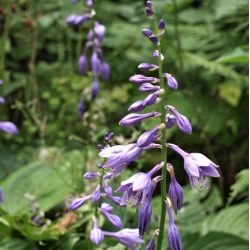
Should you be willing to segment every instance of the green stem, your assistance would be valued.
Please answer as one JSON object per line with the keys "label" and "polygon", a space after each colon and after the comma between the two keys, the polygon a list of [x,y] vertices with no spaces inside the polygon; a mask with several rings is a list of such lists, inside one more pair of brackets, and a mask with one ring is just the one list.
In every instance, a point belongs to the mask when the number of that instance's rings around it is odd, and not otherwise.
{"label": "green stem", "polygon": [[[166,193],[167,185],[166,187],[167,177],[167,171],[166,167],[167,159],[166,135],[166,129],[162,129],[161,132],[161,144],[162,146],[161,153],[164,164],[161,171],[162,171],[161,192],[161,210],[160,225],[160,229],[157,244],[157,250],[161,250],[164,236],[164,230],[166,214],[166,207],[165,203]],[[160,35],[158,35],[158,39],[159,43],[158,42],[157,48],[159,52],[158,62],[159,68],[158,72],[159,72],[160,85],[161,89],[164,89],[166,94],[166,88],[163,77],[163,65],[161,55],[161,50]],[[161,106],[161,123],[165,124],[166,111],[165,107],[167,103],[166,104],[166,100],[165,95],[162,99],[162,102],[160,102]],[[158,34],[158,23],[156,17],[155,20],[155,33]]]}

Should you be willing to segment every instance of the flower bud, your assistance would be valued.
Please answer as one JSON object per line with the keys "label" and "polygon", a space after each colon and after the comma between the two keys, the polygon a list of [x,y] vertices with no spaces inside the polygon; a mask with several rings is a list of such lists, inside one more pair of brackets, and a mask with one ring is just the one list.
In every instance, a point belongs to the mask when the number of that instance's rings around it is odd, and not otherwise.
{"label": "flower bud", "polygon": [[160,89],[160,87],[156,85],[153,85],[149,83],[143,83],[145,84],[141,84],[139,88],[139,91],[143,92],[147,92],[156,91]]}
{"label": "flower bud", "polygon": [[143,29],[142,31],[143,35],[147,37],[148,39],[152,34],[153,36],[153,32],[149,29]]}
{"label": "flower bud", "polygon": [[102,231],[98,226],[96,220],[97,219],[94,219],[92,229],[90,233],[90,239],[93,244],[97,245],[101,244],[102,240],[103,242],[104,236],[104,235]]}
{"label": "flower bud", "polygon": [[153,71],[159,68],[159,66],[154,64],[146,63],[142,63],[138,65],[138,68],[142,70],[145,70],[148,71],[146,70]]}
{"label": "flower bud", "polygon": [[166,73],[163,74],[163,75],[166,81],[167,81],[168,87],[175,90],[178,89],[178,83],[174,77],[170,74]]}
{"label": "flower bud", "polygon": [[78,69],[80,74],[82,75],[86,73],[87,69],[87,59],[85,54],[82,54],[79,59],[78,62]]}
{"label": "flower bud", "polygon": [[165,22],[162,18],[159,22],[158,29],[159,27],[159,33],[160,35],[164,34],[165,30]]}

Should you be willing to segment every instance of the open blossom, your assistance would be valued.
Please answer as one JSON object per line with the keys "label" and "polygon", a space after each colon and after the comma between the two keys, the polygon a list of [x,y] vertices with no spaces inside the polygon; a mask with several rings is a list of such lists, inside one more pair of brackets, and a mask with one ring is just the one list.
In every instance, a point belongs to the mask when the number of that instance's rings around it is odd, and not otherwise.
{"label": "open blossom", "polygon": [[220,177],[219,173],[217,169],[218,166],[202,154],[198,153],[188,153],[183,150],[179,147],[177,145],[168,143],[168,147],[183,157],[184,161],[184,168],[188,175],[190,182],[191,186],[194,188],[206,185],[206,178],[207,176],[214,177]]}
{"label": "open blossom", "polygon": [[122,244],[132,250],[136,250],[137,248],[136,246],[145,242],[140,238],[138,229],[130,229],[126,228],[116,232],[110,232],[104,231],[103,234],[108,237],[112,237],[116,239]]}

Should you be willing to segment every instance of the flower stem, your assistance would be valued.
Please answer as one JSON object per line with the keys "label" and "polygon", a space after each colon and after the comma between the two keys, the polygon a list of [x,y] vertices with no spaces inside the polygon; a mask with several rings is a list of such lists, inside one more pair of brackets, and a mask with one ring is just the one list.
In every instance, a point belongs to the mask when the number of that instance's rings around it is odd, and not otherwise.
{"label": "flower stem", "polygon": [[[164,164],[161,171],[162,171],[161,192],[161,210],[160,225],[160,229],[158,238],[157,243],[157,250],[161,250],[164,236],[164,230],[166,214],[166,208],[165,204],[166,192],[167,186],[166,188],[167,174],[166,164],[167,162],[167,157],[166,136],[166,129],[162,129],[161,132],[161,141],[162,147],[161,151],[162,157]],[[166,87],[164,83],[163,74],[163,68],[162,70],[163,65],[161,55],[161,50],[160,35],[158,35],[158,39],[159,43],[158,42],[157,48],[159,52],[158,62],[159,68],[158,72],[159,72],[160,85],[161,89],[164,89],[166,94]],[[165,124],[166,110],[165,108],[166,104],[166,99],[164,95],[160,103],[161,105],[161,123]],[[155,31],[157,35],[158,33],[158,28],[157,24],[158,24],[156,17],[155,19]]]}

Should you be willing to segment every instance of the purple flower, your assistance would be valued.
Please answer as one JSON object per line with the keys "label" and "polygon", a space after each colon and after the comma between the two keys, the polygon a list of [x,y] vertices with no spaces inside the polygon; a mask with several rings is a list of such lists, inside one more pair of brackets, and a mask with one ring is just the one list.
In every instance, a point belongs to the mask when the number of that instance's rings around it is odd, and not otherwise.
{"label": "purple flower", "polygon": [[66,19],[66,23],[69,25],[79,25],[84,23],[90,20],[91,16],[90,14],[86,13],[87,14],[79,15],[73,15],[75,14],[69,15]]}
{"label": "purple flower", "polygon": [[92,7],[93,5],[93,0],[86,0],[86,6],[88,7]]}
{"label": "purple flower", "polygon": [[10,134],[14,134],[18,133],[18,129],[15,124],[11,123],[13,122],[5,121],[1,121],[0,124],[0,132],[1,130],[3,131]]}
{"label": "purple flower", "polygon": [[82,75],[86,73],[87,69],[87,59],[85,54],[82,54],[79,59],[78,62],[78,69],[80,74]]}
{"label": "purple flower", "polygon": [[113,140],[114,134],[113,132],[107,132],[104,137],[105,142],[111,142]]}
{"label": "purple flower", "polygon": [[[159,135],[158,134],[159,130],[163,127],[161,126],[158,126],[150,130],[145,132],[138,138],[137,142],[137,146],[140,147],[145,147],[149,145],[155,141],[155,139],[156,141]],[[164,128],[165,126],[163,125]]]}
{"label": "purple flower", "polygon": [[4,196],[2,188],[0,188],[0,203],[3,203],[4,201]]}
{"label": "purple flower", "polygon": [[90,60],[91,62],[91,68],[94,75],[95,75],[99,74],[100,70],[100,67],[101,63],[98,57],[98,55],[95,49],[92,55]]}
{"label": "purple flower", "polygon": [[138,75],[135,75],[129,78],[129,81],[133,83],[141,84],[146,83],[154,83],[159,82],[159,79],[157,78],[151,77],[147,77],[143,75],[139,74],[136,74]]}
{"label": "purple flower", "polygon": [[129,229],[125,228],[117,232],[111,232],[103,231],[103,234],[108,237],[112,237],[118,240],[119,242],[132,250],[136,250],[137,248],[135,247],[139,244],[141,244],[145,242],[139,237],[139,233],[138,229]]}
{"label": "purple flower", "polygon": [[104,238],[104,235],[101,229],[98,227],[96,219],[94,219],[93,224],[92,231],[91,229],[90,235],[90,239],[93,244],[97,245],[101,244]]}
{"label": "purple flower", "polygon": [[0,97],[0,105],[3,104],[5,104],[5,100],[1,95]]}
{"label": "purple flower", "polygon": [[149,38],[149,39],[152,43],[157,44],[158,42],[158,37],[154,35],[151,35]]}
{"label": "purple flower", "polygon": [[105,33],[106,30],[104,25],[100,24],[97,20],[94,24],[94,31],[98,40],[101,41],[103,40]]}
{"label": "purple flower", "polygon": [[95,188],[97,189],[93,192],[92,196],[92,200],[94,203],[98,201],[100,199],[101,195],[101,185],[100,184]]}
{"label": "purple flower", "polygon": [[167,164],[167,168],[170,174],[171,181],[169,186],[169,190],[168,193],[174,209],[175,213],[182,208],[183,204],[183,192],[182,188],[177,181],[175,175],[173,167],[171,164]]}
{"label": "purple flower", "polygon": [[140,100],[133,103],[133,104],[129,106],[128,111],[137,112],[141,111],[143,110],[145,106],[144,105],[144,101],[142,100]]}
{"label": "purple flower", "polygon": [[110,205],[106,203],[103,203],[101,206],[100,210],[110,222],[113,225],[118,228],[122,228],[123,226],[122,222],[119,216],[112,214],[111,213],[112,209],[113,211],[113,207]]}
{"label": "purple flower", "polygon": [[159,116],[162,114],[158,112],[150,112],[145,114],[141,114],[133,113],[129,114],[122,119],[119,123],[120,126],[129,126],[138,124],[140,122],[145,119],[153,117]]}
{"label": "purple flower", "polygon": [[99,176],[100,176],[102,175],[98,172],[86,172],[83,176],[84,179],[88,179],[89,180],[95,178]]}
{"label": "purple flower", "polygon": [[99,92],[99,85],[98,81],[96,77],[94,77],[92,84],[91,90],[92,92],[92,99],[95,99],[97,96]]}
{"label": "purple flower", "polygon": [[1,86],[4,82],[1,78],[0,80],[0,84]]}
{"label": "purple flower", "polygon": [[143,29],[142,31],[143,35],[147,37],[148,39],[152,34],[153,36],[153,32],[151,30],[147,29]]}
{"label": "purple flower", "polygon": [[159,66],[154,64],[146,63],[142,63],[138,65],[138,68],[142,70],[146,70],[153,71],[159,68]]}
{"label": "purple flower", "polygon": [[153,57],[156,58],[158,58],[160,55],[159,51],[157,50],[156,49],[153,53]]}
{"label": "purple flower", "polygon": [[80,99],[79,104],[78,102],[77,110],[80,117],[81,118],[82,118],[87,109],[86,105],[83,99]]}
{"label": "purple flower", "polygon": [[172,150],[176,152],[183,157],[184,161],[184,168],[188,175],[190,182],[191,186],[194,188],[198,187],[202,187],[207,184],[206,183],[206,178],[207,176],[214,177],[218,177],[220,176],[216,168],[218,167],[218,166],[202,154],[198,153],[190,153],[190,154],[184,151],[180,148],[177,145],[168,143],[168,147]]}
{"label": "purple flower", "polygon": [[148,16],[152,16],[154,14],[153,10],[152,6],[153,8],[152,3],[152,1],[150,0],[148,0],[146,4],[146,15]]}
{"label": "purple flower", "polygon": [[171,209],[168,203],[170,201],[167,201],[166,204],[168,215],[169,221],[168,236],[168,240],[169,246],[171,249],[172,250],[181,250],[182,248],[182,243],[179,231],[174,222],[172,214]]}
{"label": "purple flower", "polygon": [[154,182],[151,182],[148,188],[149,190],[149,192],[146,199],[142,204],[142,205],[138,214],[138,223],[139,233],[140,235],[144,235],[150,223],[152,212],[152,207],[151,202],[153,194],[154,191],[156,186],[156,182],[152,181]]}
{"label": "purple flower", "polygon": [[144,103],[143,101],[144,106],[148,106],[154,104],[156,101],[158,97],[158,90],[157,92],[150,94],[145,98]]}
{"label": "purple flower", "polygon": [[139,91],[144,92],[148,92],[160,90],[160,87],[156,85],[153,85],[149,83],[144,83],[140,85],[139,90]]}
{"label": "purple flower", "polygon": [[192,133],[192,126],[190,122],[185,116],[180,114],[173,106],[168,105],[167,107],[169,111],[170,111],[172,115],[174,115],[176,119],[176,123],[178,127],[181,131],[185,133],[190,134]]}
{"label": "purple flower", "polygon": [[167,82],[169,88],[176,90],[178,89],[178,83],[174,77],[170,74],[166,73],[163,74],[163,75],[165,79]]}
{"label": "purple flower", "polygon": [[70,210],[72,211],[77,209],[81,206],[88,200],[92,198],[92,195],[90,195],[80,198],[78,198],[74,200],[73,201],[70,205],[69,207],[69,211]]}
{"label": "purple flower", "polygon": [[100,73],[103,80],[104,81],[106,81],[106,83],[109,79],[110,72],[110,68],[108,64],[104,61],[102,61],[100,65]]}
{"label": "purple flower", "polygon": [[152,238],[146,247],[145,250],[155,250],[155,242],[154,238],[153,239]]}

